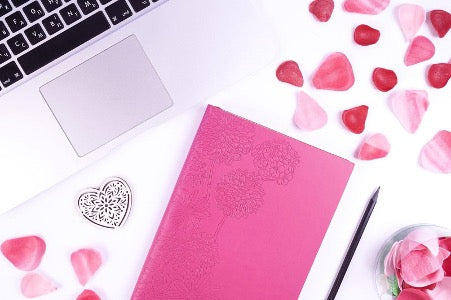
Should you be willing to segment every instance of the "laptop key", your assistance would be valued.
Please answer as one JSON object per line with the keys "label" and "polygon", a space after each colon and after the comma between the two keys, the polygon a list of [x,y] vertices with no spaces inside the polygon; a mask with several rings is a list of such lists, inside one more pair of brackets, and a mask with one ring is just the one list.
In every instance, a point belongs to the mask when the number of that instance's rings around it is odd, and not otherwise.
{"label": "laptop key", "polygon": [[132,13],[125,0],[119,0],[110,5],[105,8],[105,10],[111,21],[114,25],[118,24],[132,15]]}
{"label": "laptop key", "polygon": [[12,8],[8,1],[9,0],[0,0],[0,17],[8,13],[12,10]]}
{"label": "laptop key", "polygon": [[130,3],[135,12],[138,12],[142,10],[150,5],[150,0],[129,0]]}
{"label": "laptop key", "polygon": [[86,15],[90,13],[99,8],[99,5],[96,0],[77,0],[77,2],[79,6],[83,13],[84,14]]}
{"label": "laptop key", "polygon": [[27,25],[27,23],[24,17],[20,11],[17,11],[12,14],[6,17],[5,20],[7,24],[13,33],[18,31],[23,28]]}
{"label": "laptop key", "polygon": [[13,61],[0,68],[0,81],[3,85],[5,88],[9,86],[23,78],[23,76],[21,72],[15,62],[13,62]]}
{"label": "laptop key", "polygon": [[27,75],[37,70],[81,45],[102,33],[110,28],[110,25],[103,12],[99,11],[80,22],[72,27],[69,28],[58,35],[46,41],[40,45],[21,56],[17,59],[19,64]]}
{"label": "laptop key", "polygon": [[0,41],[7,37],[8,35],[9,37],[9,34],[8,29],[7,29],[5,24],[1,21],[0,22]]}
{"label": "laptop key", "polygon": [[14,55],[20,54],[20,53],[29,48],[29,46],[22,34],[19,34],[7,40],[7,43]]}
{"label": "laptop key", "polygon": [[99,0],[100,3],[104,5],[112,1],[113,0]]}
{"label": "laptop key", "polygon": [[35,1],[31,3],[23,8],[23,11],[28,19],[30,23],[31,23],[39,19],[44,16],[44,10],[41,6],[38,1]]}
{"label": "laptop key", "polygon": [[56,9],[63,5],[62,4],[61,0],[41,0],[42,2],[42,3],[47,11],[47,12],[51,12]]}
{"label": "laptop key", "polygon": [[34,45],[38,43],[46,38],[46,35],[43,29],[39,23],[38,23],[25,30],[24,32],[26,36],[32,45]]}
{"label": "laptop key", "polygon": [[11,58],[11,55],[8,50],[5,44],[0,44],[0,64],[2,64]]}
{"label": "laptop key", "polygon": [[60,30],[64,28],[64,26],[61,20],[57,14],[55,13],[50,16],[42,20],[42,23],[47,31],[49,35],[52,35]]}
{"label": "laptop key", "polygon": [[30,0],[11,0],[11,1],[15,7],[18,7],[24,4]]}
{"label": "laptop key", "polygon": [[60,10],[60,13],[64,21],[68,26],[81,18],[81,14],[75,5],[75,4],[72,3]]}

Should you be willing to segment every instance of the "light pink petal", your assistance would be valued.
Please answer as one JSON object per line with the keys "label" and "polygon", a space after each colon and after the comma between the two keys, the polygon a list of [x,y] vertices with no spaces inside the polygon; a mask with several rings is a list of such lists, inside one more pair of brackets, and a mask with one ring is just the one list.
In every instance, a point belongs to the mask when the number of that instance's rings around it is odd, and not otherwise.
{"label": "light pink petal", "polygon": [[422,149],[420,155],[420,165],[424,168],[431,171],[445,173],[451,173],[451,132],[444,130],[437,133]]}
{"label": "light pink petal", "polygon": [[426,292],[413,288],[408,288],[401,291],[401,292],[396,299],[397,300],[433,300]]}
{"label": "light pink petal", "polygon": [[359,13],[364,14],[369,14],[373,15],[378,14],[384,10],[389,5],[390,1],[391,0],[345,0],[344,4],[343,5],[345,10],[349,12]]}
{"label": "light pink petal", "polygon": [[6,258],[18,269],[26,271],[30,271],[36,269],[39,265],[41,261],[46,249],[46,245],[44,241],[40,237],[34,236],[27,236],[23,237],[7,240],[1,244],[1,251]]}
{"label": "light pink petal", "polygon": [[90,290],[85,290],[75,299],[78,300],[101,300],[101,299],[94,291]]}
{"label": "light pink petal", "polygon": [[410,41],[414,37],[425,20],[426,16],[425,10],[421,6],[413,4],[401,4],[398,8],[398,18],[399,24],[404,35],[406,39]]}
{"label": "light pink petal", "polygon": [[444,272],[441,266],[441,261],[436,257],[432,255],[428,249],[424,248],[423,250],[418,250],[409,252],[401,261],[401,276],[405,282],[411,286],[416,287],[423,287],[437,282],[444,278]]}
{"label": "light pink petal", "polygon": [[395,263],[398,250],[399,246],[400,246],[400,242],[395,242],[387,254],[384,260],[384,274],[389,277],[394,275],[395,273]]}
{"label": "light pink petal", "polygon": [[435,288],[432,290],[427,291],[432,300],[447,300],[451,299],[451,277],[444,277],[442,281],[438,282]]}
{"label": "light pink petal", "polygon": [[416,132],[429,105],[428,97],[426,91],[418,90],[405,90],[394,93],[390,98],[391,109],[403,127],[410,133]]}
{"label": "light pink petal", "polygon": [[326,113],[316,101],[304,92],[300,91],[297,98],[297,107],[294,116],[294,124],[301,129],[310,131],[318,129],[324,126],[327,122],[328,118]]}
{"label": "light pink petal", "polygon": [[315,88],[320,89],[332,90],[339,91],[343,91],[347,90],[353,86],[355,80],[352,67],[348,59],[344,53],[336,52],[329,55],[322,63],[316,71],[313,77],[312,81]]}
{"label": "light pink petal", "polygon": [[36,273],[29,273],[22,278],[21,285],[21,290],[23,295],[28,298],[32,298],[41,296],[52,292],[56,290],[57,286],[53,282],[46,278]]}
{"label": "light pink petal", "polygon": [[405,55],[404,62],[406,66],[410,66],[427,60],[433,57],[435,53],[435,47],[433,43],[427,38],[423,36],[418,36],[413,39],[409,46]]}
{"label": "light pink petal", "polygon": [[389,152],[391,147],[386,137],[382,134],[378,133],[370,136],[365,139],[361,145],[357,153],[356,157],[363,160],[371,160],[386,157]]}
{"label": "light pink petal", "polygon": [[[404,239],[404,241],[412,241],[417,243],[417,245],[424,245],[430,251],[432,255],[437,256],[439,253],[439,242],[437,233],[433,230],[428,228],[418,228],[408,233],[410,234],[408,234]],[[409,250],[413,250],[413,247],[412,249]]]}
{"label": "light pink petal", "polygon": [[101,256],[99,252],[93,249],[81,249],[71,254],[71,262],[77,277],[79,281],[84,286],[89,280],[96,272],[102,264],[102,260]]}

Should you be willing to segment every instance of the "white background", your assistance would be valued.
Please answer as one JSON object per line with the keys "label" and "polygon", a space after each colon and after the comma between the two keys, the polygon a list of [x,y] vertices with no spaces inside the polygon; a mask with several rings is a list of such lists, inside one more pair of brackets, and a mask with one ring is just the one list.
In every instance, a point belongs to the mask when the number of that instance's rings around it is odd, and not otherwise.
{"label": "white background", "polygon": [[[451,84],[440,90],[429,87],[425,79],[427,66],[432,63],[447,62],[451,59],[451,33],[441,40],[432,33],[430,25],[424,23],[418,34],[428,36],[436,46],[436,54],[431,60],[407,68],[402,62],[408,45],[401,32],[395,17],[397,5],[403,1],[393,1],[385,11],[375,16],[352,14],[343,11],[341,1],[336,1],[335,9],[329,23],[320,23],[307,11],[310,1],[298,0],[263,1],[266,11],[273,24],[280,43],[279,55],[266,67],[161,126],[151,129],[115,150],[108,156],[47,191],[0,217],[0,240],[33,234],[43,237],[47,244],[47,250],[38,271],[55,281],[59,287],[58,291],[39,299],[74,299],[83,289],[76,279],[69,260],[71,252],[83,247],[94,247],[103,254],[104,264],[86,287],[97,291],[103,299],[129,299],[140,270],[207,103],[210,103],[355,162],[356,167],[302,291],[300,299],[325,299],[367,201],[377,186],[381,186],[379,200],[336,299],[378,299],[375,289],[374,270],[379,249],[388,236],[400,228],[415,223],[433,223],[451,228],[451,175],[431,173],[418,166],[418,156],[423,145],[442,129],[451,130]],[[98,185],[109,176],[124,177],[132,187],[134,200],[128,223],[118,231],[106,230],[93,226],[80,217],[75,206],[75,197],[82,188]],[[318,101],[330,116],[327,125],[318,131],[304,132],[294,126],[292,119],[296,104],[296,93],[301,89],[276,81],[275,70],[279,63],[290,58],[299,62],[306,83],[302,89]],[[400,89],[426,89],[429,95],[430,106],[418,131],[414,134],[406,133],[388,107],[388,95]],[[341,92],[315,90],[311,83],[311,76],[325,56],[336,51],[345,53],[353,65],[356,83],[349,91]],[[373,161],[359,161],[353,156],[364,136],[378,132],[385,134],[393,147],[386,158]],[[4,257],[0,255],[0,299],[22,299],[19,283],[25,273],[14,268]],[[370,106],[365,132],[360,135],[351,134],[340,122],[340,111],[362,104]],[[394,90],[385,94],[375,89],[370,78],[374,67],[394,69],[400,81]],[[377,44],[366,47],[357,46],[352,40],[353,28],[364,23],[381,30],[381,38]],[[425,1],[409,1],[421,5],[428,11],[439,8],[451,12],[451,2],[447,0]]]}

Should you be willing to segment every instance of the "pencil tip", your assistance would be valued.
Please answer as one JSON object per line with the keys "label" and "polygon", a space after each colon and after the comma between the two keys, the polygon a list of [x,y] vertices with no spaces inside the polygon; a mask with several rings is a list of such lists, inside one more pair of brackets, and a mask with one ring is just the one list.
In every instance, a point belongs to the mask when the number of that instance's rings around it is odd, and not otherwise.
{"label": "pencil tip", "polygon": [[379,186],[373,195],[372,199],[375,200],[377,200],[380,189],[380,186]]}

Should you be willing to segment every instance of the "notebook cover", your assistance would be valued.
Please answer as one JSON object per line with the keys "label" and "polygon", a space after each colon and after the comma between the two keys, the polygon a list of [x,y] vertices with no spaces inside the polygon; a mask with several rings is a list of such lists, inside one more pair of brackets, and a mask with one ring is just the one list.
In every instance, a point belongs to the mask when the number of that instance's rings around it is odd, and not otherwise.
{"label": "notebook cover", "polygon": [[133,300],[166,299],[297,299],[353,168],[353,163],[284,135],[213,106],[208,106],[180,175],[141,272],[132,297]]}

